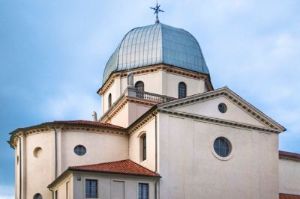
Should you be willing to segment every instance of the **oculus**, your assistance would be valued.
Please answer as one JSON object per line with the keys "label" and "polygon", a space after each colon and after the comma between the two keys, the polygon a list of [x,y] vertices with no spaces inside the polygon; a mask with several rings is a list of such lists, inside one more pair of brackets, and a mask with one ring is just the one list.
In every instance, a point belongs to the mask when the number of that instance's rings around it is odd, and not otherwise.
{"label": "oculus", "polygon": [[75,145],[74,152],[75,154],[79,156],[82,156],[86,154],[86,147],[82,145],[77,145],[76,147]]}
{"label": "oculus", "polygon": [[230,155],[232,148],[230,141],[224,137],[219,137],[215,139],[214,144],[214,150],[217,155],[223,158],[228,157]]}
{"label": "oculus", "polygon": [[227,105],[225,103],[221,103],[218,105],[218,109],[221,113],[225,113],[227,110]]}

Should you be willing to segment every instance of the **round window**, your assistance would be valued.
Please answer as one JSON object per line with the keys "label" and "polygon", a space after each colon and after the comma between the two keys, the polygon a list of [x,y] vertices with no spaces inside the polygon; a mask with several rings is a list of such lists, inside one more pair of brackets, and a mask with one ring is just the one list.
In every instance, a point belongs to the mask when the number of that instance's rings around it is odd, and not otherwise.
{"label": "round window", "polygon": [[225,113],[227,110],[227,105],[224,103],[220,103],[218,106],[218,108],[221,113]]}
{"label": "round window", "polygon": [[217,138],[214,142],[214,149],[217,155],[221,156],[222,157],[226,157],[230,155],[232,147],[231,148],[231,144],[229,140],[223,137],[221,137]]}
{"label": "round window", "polygon": [[42,195],[39,193],[38,193],[34,195],[33,199],[42,199]]}
{"label": "round window", "polygon": [[74,149],[74,153],[80,156],[84,155],[85,153],[86,155],[86,148],[82,145],[77,145]]}

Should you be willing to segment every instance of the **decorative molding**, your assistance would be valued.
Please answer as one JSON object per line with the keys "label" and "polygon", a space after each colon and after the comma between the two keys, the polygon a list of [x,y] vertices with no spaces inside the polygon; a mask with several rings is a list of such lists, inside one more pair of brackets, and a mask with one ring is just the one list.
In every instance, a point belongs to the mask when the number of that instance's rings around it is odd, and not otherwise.
{"label": "decorative molding", "polygon": [[238,95],[226,87],[224,87],[216,90],[190,96],[186,98],[176,100],[168,102],[161,104],[158,105],[158,107],[163,109],[167,109],[180,106],[187,104],[194,103],[200,101],[202,101],[222,96],[226,97],[239,107],[242,109],[251,116],[261,123],[268,126],[273,129],[276,129],[277,132],[282,132],[286,130],[285,128],[272,119],[252,105],[246,101]]}
{"label": "decorative molding", "polygon": [[[207,74],[196,72],[170,65],[163,64],[159,64],[157,65],[152,65],[138,68],[130,70],[131,71],[129,72],[135,74],[133,75],[140,74],[146,74],[151,73],[162,70],[171,73],[178,75],[180,75],[196,79],[201,79],[205,80],[206,86],[207,86],[209,90],[213,90],[209,75]],[[116,77],[127,77],[129,71],[123,70],[124,71],[113,72],[107,80],[97,92],[98,94],[103,95],[110,87],[113,83]]]}
{"label": "decorative molding", "polygon": [[116,134],[127,135],[127,132],[125,128],[124,129],[115,129],[111,127],[107,126],[100,127],[100,126],[97,127],[89,125],[79,124],[55,124],[55,122],[51,123],[47,123],[36,126],[30,127],[24,129],[19,131],[17,129],[11,136],[9,143],[13,148],[16,147],[16,143],[19,136],[27,136],[33,134],[38,134],[51,131],[54,129],[61,129],[62,131],[73,130],[83,131],[87,131],[95,133],[107,133]]}
{"label": "decorative molding", "polygon": [[172,111],[165,109],[158,109],[158,112],[184,117],[193,119],[207,122],[211,123],[215,123],[224,125],[237,127],[244,128],[248,129],[261,131],[275,133],[281,133],[276,130],[260,127],[243,123],[239,123],[231,121],[215,118],[199,115],[193,114],[183,113],[185,112]]}

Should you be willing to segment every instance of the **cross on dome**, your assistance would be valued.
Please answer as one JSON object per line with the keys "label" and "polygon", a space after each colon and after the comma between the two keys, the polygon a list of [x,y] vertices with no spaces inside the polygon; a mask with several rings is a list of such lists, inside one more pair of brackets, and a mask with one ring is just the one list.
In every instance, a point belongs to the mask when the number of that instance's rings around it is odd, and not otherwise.
{"label": "cross on dome", "polygon": [[156,2],[156,6],[154,7],[150,7],[153,11],[154,9],[154,14],[156,15],[156,19],[155,23],[159,23],[159,16],[158,18],[159,12],[165,12],[159,8],[162,6],[157,3],[159,2]]}

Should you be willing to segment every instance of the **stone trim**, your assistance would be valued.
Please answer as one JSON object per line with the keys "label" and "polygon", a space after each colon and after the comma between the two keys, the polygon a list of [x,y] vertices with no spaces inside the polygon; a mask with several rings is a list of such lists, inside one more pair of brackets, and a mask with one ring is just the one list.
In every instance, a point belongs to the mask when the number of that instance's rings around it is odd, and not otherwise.
{"label": "stone trim", "polygon": [[273,129],[271,129],[259,127],[256,126],[243,123],[239,123],[231,121],[219,119],[217,118],[212,118],[210,117],[193,114],[183,113],[185,112],[172,111],[165,109],[158,109],[158,112],[165,113],[172,115],[184,117],[202,121],[224,125],[237,127],[244,128],[248,129],[261,131],[273,133],[279,133],[279,132]]}

